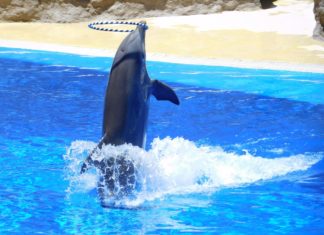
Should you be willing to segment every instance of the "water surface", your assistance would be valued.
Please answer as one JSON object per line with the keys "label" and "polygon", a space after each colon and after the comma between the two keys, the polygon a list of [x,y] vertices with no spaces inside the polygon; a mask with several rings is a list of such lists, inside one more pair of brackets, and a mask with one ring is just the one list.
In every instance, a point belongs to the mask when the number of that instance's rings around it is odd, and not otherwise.
{"label": "water surface", "polygon": [[[33,234],[37,233],[58,234],[109,234],[114,233],[137,234],[170,234],[199,232],[208,234],[322,234],[324,221],[323,179],[324,125],[324,74],[205,66],[198,66],[150,62],[148,68],[151,76],[166,82],[176,90],[181,102],[180,106],[151,99],[146,151],[126,146],[117,149],[129,149],[139,168],[141,186],[135,198],[122,201],[123,208],[102,208],[97,197],[95,170],[81,177],[78,174],[81,162],[100,138],[103,101],[111,58],[96,58],[57,53],[1,48],[0,53],[0,122],[0,167],[0,234]],[[115,151],[110,147],[105,147],[105,151]]]}

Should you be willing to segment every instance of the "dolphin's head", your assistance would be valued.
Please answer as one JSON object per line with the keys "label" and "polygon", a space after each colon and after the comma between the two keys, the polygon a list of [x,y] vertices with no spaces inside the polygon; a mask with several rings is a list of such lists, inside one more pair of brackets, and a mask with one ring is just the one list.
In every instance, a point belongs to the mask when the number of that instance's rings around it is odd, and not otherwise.
{"label": "dolphin's head", "polygon": [[113,65],[113,68],[118,64],[125,58],[131,55],[137,54],[141,54],[145,61],[146,57],[145,46],[145,32],[147,28],[146,22],[145,21],[141,21],[133,32],[129,33],[125,39],[123,41],[119,47],[116,54]]}

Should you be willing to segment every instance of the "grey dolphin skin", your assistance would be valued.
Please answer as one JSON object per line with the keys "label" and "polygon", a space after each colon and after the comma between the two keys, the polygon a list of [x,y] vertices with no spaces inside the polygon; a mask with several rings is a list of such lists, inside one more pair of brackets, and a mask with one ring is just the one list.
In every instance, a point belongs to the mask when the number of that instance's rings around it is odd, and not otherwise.
{"label": "grey dolphin skin", "polygon": [[115,185],[113,174],[111,169],[118,167],[119,171],[119,185],[124,187],[124,194],[127,194],[132,188],[135,182],[135,170],[131,160],[126,160],[123,156],[119,156],[115,159],[110,159],[100,162],[92,160],[92,156],[96,150],[101,149],[101,146],[109,144],[117,146],[127,143],[144,149],[147,124],[149,105],[149,101],[151,93],[157,100],[167,100],[179,106],[179,99],[173,90],[165,84],[157,80],[150,80],[146,67],[145,36],[146,27],[146,22],[141,22],[134,31],[128,34],[119,47],[116,54],[111,68],[109,81],[105,97],[103,121],[103,136],[97,147],[92,151],[83,164],[80,173],[84,173],[90,166],[94,165],[100,169],[104,179],[99,186],[102,188],[106,186],[109,191],[113,193]]}

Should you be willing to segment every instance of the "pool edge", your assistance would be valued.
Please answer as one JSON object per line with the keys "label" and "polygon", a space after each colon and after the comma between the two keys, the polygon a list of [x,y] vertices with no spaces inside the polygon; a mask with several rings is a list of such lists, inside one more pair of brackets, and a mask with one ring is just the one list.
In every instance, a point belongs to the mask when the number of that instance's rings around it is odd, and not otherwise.
{"label": "pool edge", "polygon": [[[185,57],[173,55],[165,54],[151,53],[147,53],[147,60],[150,61],[165,62],[179,64],[185,64],[213,66],[219,66],[243,68],[252,69],[264,69],[277,70],[290,71],[303,72],[320,73],[324,73],[324,65],[314,64],[302,64],[282,62],[270,61],[256,61],[250,60],[228,59],[215,59],[209,58],[189,57]],[[59,44],[39,43],[27,41],[7,40],[0,40],[0,47],[11,48],[25,49],[43,51],[53,52],[57,52],[80,55],[88,56],[101,57],[114,57],[115,53],[113,50],[89,48],[73,46],[68,46]]]}

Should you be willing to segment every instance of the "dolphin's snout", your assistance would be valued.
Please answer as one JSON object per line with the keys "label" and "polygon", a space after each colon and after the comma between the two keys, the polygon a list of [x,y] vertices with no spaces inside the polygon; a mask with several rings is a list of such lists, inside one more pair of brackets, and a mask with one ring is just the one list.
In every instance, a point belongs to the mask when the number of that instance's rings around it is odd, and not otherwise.
{"label": "dolphin's snout", "polygon": [[148,28],[146,21],[140,21],[137,27],[137,29],[140,33],[143,38],[145,36],[145,32]]}

